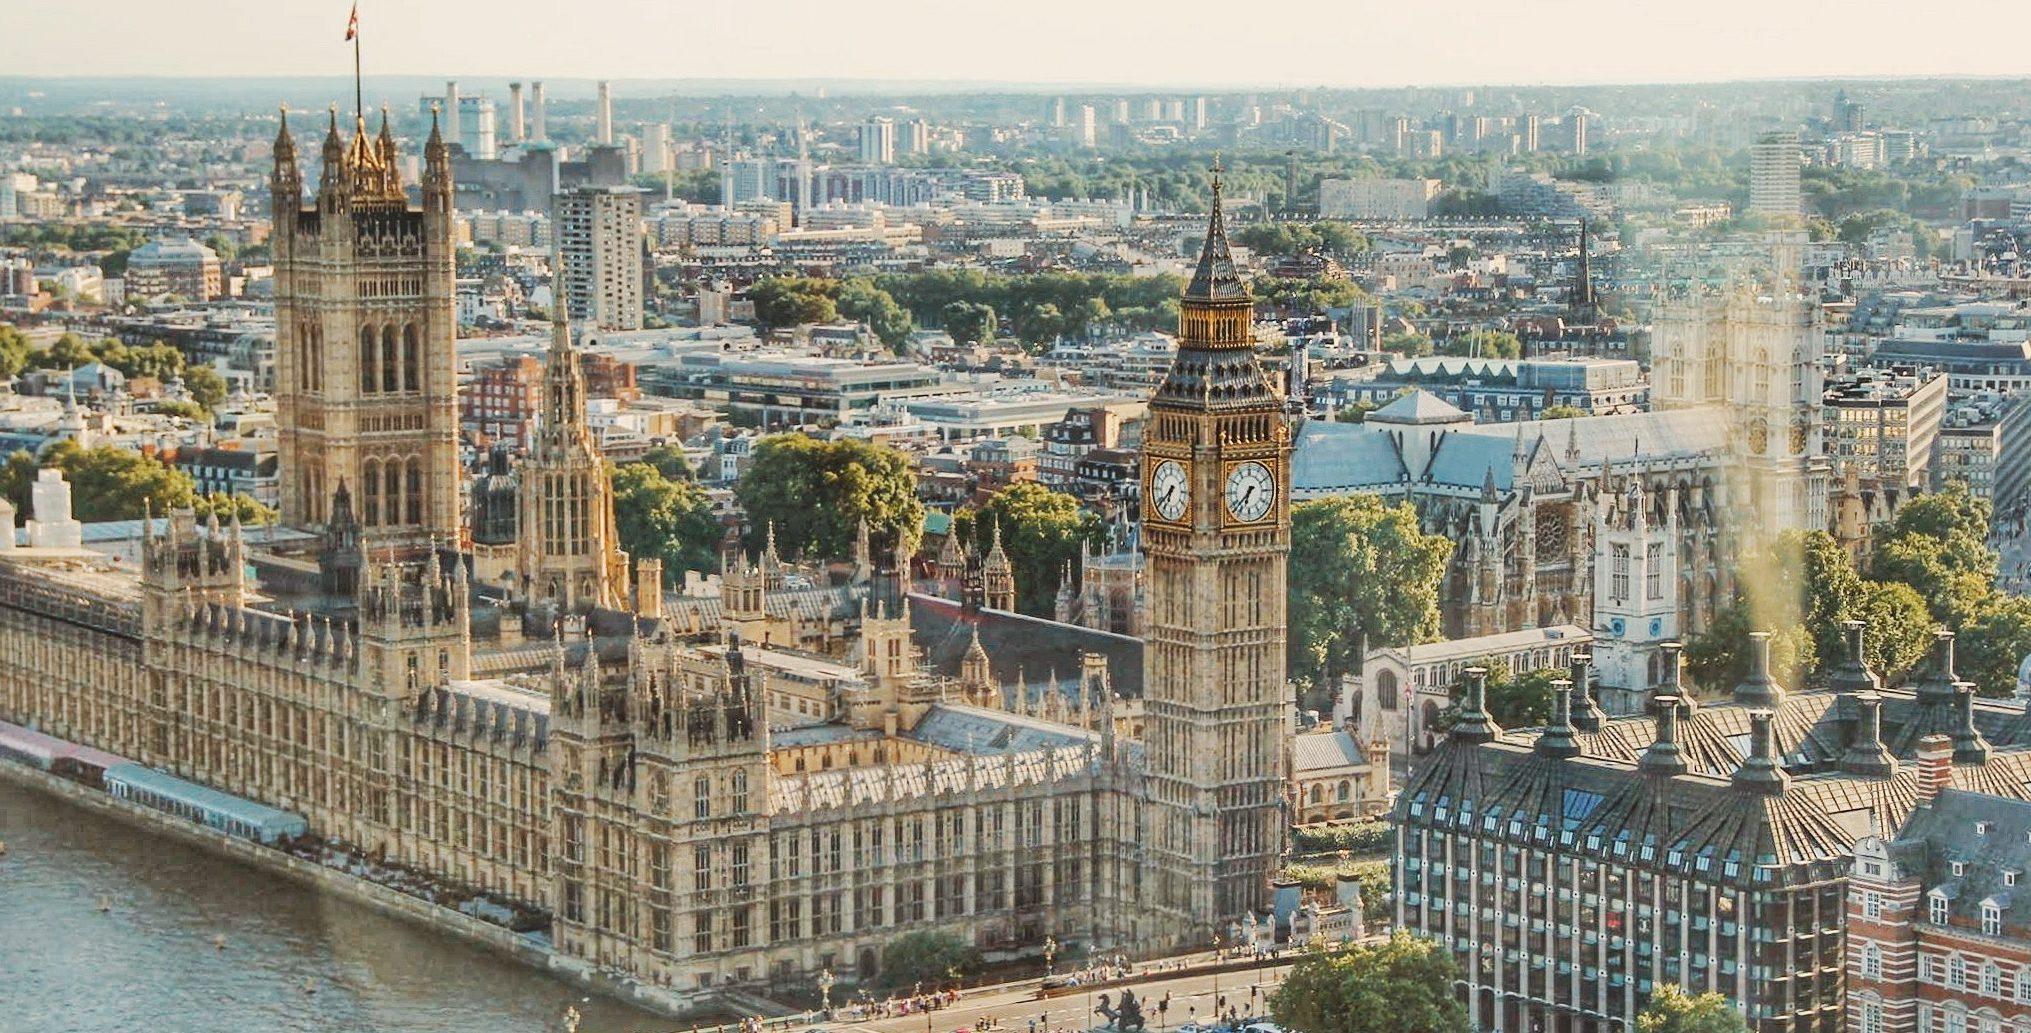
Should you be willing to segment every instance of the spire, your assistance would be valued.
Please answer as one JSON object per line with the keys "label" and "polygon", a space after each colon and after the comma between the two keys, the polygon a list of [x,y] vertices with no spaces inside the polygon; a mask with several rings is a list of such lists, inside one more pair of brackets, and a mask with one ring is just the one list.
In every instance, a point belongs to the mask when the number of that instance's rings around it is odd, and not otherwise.
{"label": "spire", "polygon": [[1554,710],[1552,722],[1540,735],[1535,744],[1535,751],[1539,756],[1561,759],[1579,756],[1582,750],[1576,739],[1572,718],[1573,682],[1560,678],[1552,683]]}
{"label": "spire", "polygon": [[1765,709],[1757,709],[1750,712],[1751,734],[1751,750],[1731,776],[1731,782],[1736,789],[1762,795],[1781,795],[1790,786],[1790,776],[1781,765],[1774,732],[1772,711]]}
{"label": "spire", "polygon": [[1471,667],[1466,669],[1468,684],[1457,721],[1449,734],[1453,742],[1476,744],[1490,742],[1500,737],[1502,731],[1485,709],[1485,697],[1487,668]]}
{"label": "spire", "polygon": [[1677,727],[1681,711],[1681,700],[1675,696],[1662,696],[1655,699],[1655,739],[1639,758],[1638,769],[1648,775],[1667,778],[1686,773],[1687,767],[1683,752],[1678,742]]}
{"label": "spire", "polygon": [[321,160],[320,195],[336,190],[343,174],[345,146],[338,127],[338,106],[334,104],[329,107],[328,132],[322,146]]}
{"label": "spire", "polygon": [[290,175],[295,174],[296,156],[293,138],[287,121],[288,109],[286,103],[279,107],[279,118],[278,131],[272,148],[275,171],[279,176],[286,167]]}
{"label": "spire", "polygon": [[1250,297],[1235,268],[1225,232],[1222,206],[1223,168],[1217,155],[1211,179],[1212,200],[1207,233],[1200,257],[1193,276],[1184,294],[1185,302],[1248,302]]}

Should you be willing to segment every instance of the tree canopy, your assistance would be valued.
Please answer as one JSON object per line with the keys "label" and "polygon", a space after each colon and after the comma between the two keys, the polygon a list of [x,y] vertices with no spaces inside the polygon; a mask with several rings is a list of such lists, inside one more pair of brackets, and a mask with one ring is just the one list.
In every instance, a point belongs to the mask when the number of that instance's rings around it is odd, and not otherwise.
{"label": "tree canopy", "polygon": [[1715,991],[1692,996],[1678,985],[1659,982],[1651,996],[1649,1005],[1637,1016],[1636,1033],[1748,1033],[1748,1026],[1742,1015],[1726,997]]}
{"label": "tree canopy", "polygon": [[979,951],[958,937],[946,932],[918,931],[904,934],[885,945],[882,952],[881,985],[892,988],[913,988],[919,983],[927,991],[963,976],[979,968],[982,960]]}
{"label": "tree canopy", "polygon": [[1276,1023],[1293,1033],[1467,1033],[1470,1027],[1465,1007],[1457,998],[1454,985],[1461,975],[1445,944],[1399,931],[1383,942],[1358,944],[1338,952],[1310,951],[1298,959],[1284,980],[1268,997],[1269,1012]]}
{"label": "tree canopy", "polygon": [[1439,593],[1453,545],[1445,536],[1422,533],[1415,511],[1407,504],[1389,505],[1373,494],[1353,494],[1299,503],[1294,509],[1288,584],[1290,672],[1295,679],[1313,681],[1358,669],[1362,647],[1403,645],[1430,640],[1439,633]]}
{"label": "tree canopy", "polygon": [[718,547],[723,531],[706,491],[688,479],[671,479],[656,463],[644,461],[623,464],[611,470],[616,524],[621,547],[636,559],[653,558],[662,560],[665,583],[680,584],[685,571],[710,572],[718,569]]}
{"label": "tree canopy", "polygon": [[954,531],[983,553],[989,548],[998,521],[1004,550],[1008,555],[1016,577],[1018,611],[1035,616],[1051,617],[1055,609],[1055,598],[1068,563],[1077,569],[1084,543],[1100,544],[1106,531],[1097,516],[1081,509],[1075,497],[1027,480],[1011,484],[993,496],[978,512],[963,509],[955,516]]}
{"label": "tree canopy", "polygon": [[[1484,706],[1496,723],[1506,728],[1542,727],[1550,722],[1554,705],[1553,682],[1569,675],[1564,669],[1546,669],[1514,674],[1502,662],[1491,657],[1484,657],[1466,666],[1486,668]],[[1463,700],[1469,679],[1463,670],[1450,687],[1455,708]]]}
{"label": "tree canopy", "polygon": [[871,542],[879,552],[899,547],[905,555],[913,554],[921,534],[925,508],[916,496],[916,475],[908,456],[895,449],[856,438],[822,441],[799,433],[771,435],[756,445],[751,465],[734,490],[749,523],[748,548],[759,549],[770,525],[775,528],[779,549],[788,557],[804,552],[816,557],[841,558],[849,555],[862,519],[869,524]]}
{"label": "tree canopy", "polygon": [[[34,515],[30,510],[30,488],[41,466],[52,466],[63,471],[72,488],[72,517],[82,522],[141,519],[151,508],[157,515],[181,507],[195,507],[199,501],[194,482],[187,474],[141,453],[106,445],[84,450],[68,439],[48,447],[39,458],[23,450],[11,454],[0,472],[0,491],[15,507],[20,520]],[[232,515],[230,510],[221,513],[222,520]]]}

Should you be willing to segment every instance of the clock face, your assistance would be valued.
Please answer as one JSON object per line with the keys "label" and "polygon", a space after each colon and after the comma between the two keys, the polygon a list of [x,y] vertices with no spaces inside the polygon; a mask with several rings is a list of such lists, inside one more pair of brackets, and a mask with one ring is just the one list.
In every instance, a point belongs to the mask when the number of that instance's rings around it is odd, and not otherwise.
{"label": "clock face", "polygon": [[1226,484],[1226,503],[1229,513],[1237,520],[1250,522],[1262,519],[1276,501],[1276,486],[1274,478],[1268,467],[1259,462],[1245,462],[1231,469]]}
{"label": "clock face", "polygon": [[1755,417],[1749,424],[1747,430],[1747,441],[1750,452],[1755,455],[1762,455],[1766,452],[1768,445],[1768,424],[1762,417]]}
{"label": "clock face", "polygon": [[1151,503],[1157,514],[1164,520],[1175,521],[1182,519],[1188,508],[1190,497],[1189,481],[1183,466],[1175,461],[1166,460],[1157,467],[1151,479]]}

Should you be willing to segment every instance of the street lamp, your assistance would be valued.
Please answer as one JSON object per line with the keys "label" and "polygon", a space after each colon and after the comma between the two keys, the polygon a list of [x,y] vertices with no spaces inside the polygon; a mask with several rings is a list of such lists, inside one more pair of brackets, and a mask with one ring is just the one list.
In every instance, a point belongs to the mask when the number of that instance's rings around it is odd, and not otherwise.
{"label": "street lamp", "polygon": [[1220,953],[1223,941],[1221,936],[1217,932],[1212,936],[1213,954],[1212,981],[1212,993],[1214,998],[1213,1023],[1216,1027],[1220,1023],[1221,1011],[1218,984],[1218,967],[1220,963]]}
{"label": "street lamp", "polygon": [[1058,950],[1058,945],[1054,937],[1048,936],[1043,945],[1043,955],[1046,962],[1046,978],[1054,974],[1054,960]]}
{"label": "street lamp", "polygon": [[817,980],[817,984],[821,992],[821,1011],[829,1022],[831,1017],[830,1012],[830,993],[836,981],[835,977],[828,967],[822,970]]}

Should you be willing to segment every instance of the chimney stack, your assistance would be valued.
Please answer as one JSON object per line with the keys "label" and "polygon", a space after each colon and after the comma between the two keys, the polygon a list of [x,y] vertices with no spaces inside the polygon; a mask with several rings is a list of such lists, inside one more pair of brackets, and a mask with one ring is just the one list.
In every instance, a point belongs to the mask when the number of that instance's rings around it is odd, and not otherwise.
{"label": "chimney stack", "polygon": [[525,141],[525,112],[523,98],[523,88],[521,82],[511,82],[510,87],[510,142],[519,144]]}
{"label": "chimney stack", "polygon": [[1639,770],[1646,774],[1665,778],[1686,773],[1687,767],[1683,753],[1677,741],[1677,725],[1680,714],[1681,700],[1673,695],[1653,698],[1656,732],[1654,741],[1639,758]]}
{"label": "chimney stack", "polygon": [[444,135],[445,142],[449,145],[463,146],[460,131],[460,99],[457,81],[447,81],[445,92]]}
{"label": "chimney stack", "polygon": [[547,139],[545,126],[546,106],[544,86],[541,81],[532,81],[531,86],[531,100],[532,112],[531,139],[535,142],[542,142]]}
{"label": "chimney stack", "polygon": [[602,79],[597,85],[596,143],[603,146],[612,144],[612,114],[610,84]]}
{"label": "chimney stack", "polygon": [[1935,633],[1934,645],[1929,663],[1922,665],[1922,672],[1914,688],[1914,698],[1920,705],[1954,703],[1957,676],[1954,670],[1954,633],[1939,628]]}
{"label": "chimney stack", "polygon": [[1582,751],[1575,737],[1572,717],[1573,683],[1565,678],[1552,682],[1554,709],[1551,723],[1540,735],[1535,744],[1535,752],[1540,756],[1561,759],[1579,756]]}
{"label": "chimney stack", "polygon": [[1844,621],[1847,643],[1846,655],[1827,679],[1829,686],[1844,697],[1841,713],[1843,717],[1850,717],[1851,697],[1864,692],[1880,691],[1880,679],[1867,669],[1865,647],[1865,623],[1858,620]]}
{"label": "chimney stack", "polygon": [[1456,742],[1476,744],[1490,742],[1499,737],[1501,730],[1485,710],[1485,693],[1487,668],[1471,667],[1466,670],[1469,680],[1465,698],[1462,703],[1459,719],[1451,731],[1450,738]]}
{"label": "chimney stack", "polygon": [[1682,642],[1671,641],[1660,644],[1662,664],[1663,683],[1653,692],[1650,706],[1655,711],[1667,697],[1675,701],[1675,705],[1690,713],[1698,707],[1683,685]]}
{"label": "chimney stack", "polygon": [[1954,682],[1955,696],[1954,700],[1957,720],[1952,738],[1953,748],[1953,761],[1957,764],[1985,764],[1989,757],[1990,745],[1975,726],[1973,701],[1974,697],[1973,684],[1968,682]]}
{"label": "chimney stack", "polygon": [[1881,696],[1876,693],[1862,693],[1856,698],[1860,709],[1855,741],[1844,754],[1840,762],[1841,769],[1849,773],[1879,777],[1892,777],[1899,769],[1898,762],[1881,740]]}
{"label": "chimney stack", "polygon": [[1774,708],[1783,702],[1784,690],[1770,675],[1769,666],[1771,633],[1763,631],[1750,632],[1750,668],[1743,680],[1734,687],[1733,696],[1736,703],[1754,707]]}
{"label": "chimney stack", "polygon": [[1780,795],[1789,787],[1790,777],[1781,764],[1776,747],[1772,712],[1765,709],[1757,709],[1750,712],[1751,730],[1751,750],[1734,772],[1731,781],[1736,789],[1764,795]]}
{"label": "chimney stack", "polygon": [[1920,738],[1916,747],[1916,758],[1918,771],[1916,801],[1917,806],[1929,806],[1941,791],[1953,787],[1953,743],[1948,736],[1934,733]]}
{"label": "chimney stack", "polygon": [[1577,652],[1572,656],[1571,677],[1574,687],[1572,707],[1572,722],[1579,731],[1592,733],[1600,731],[1606,720],[1606,715],[1592,695],[1591,653]]}

